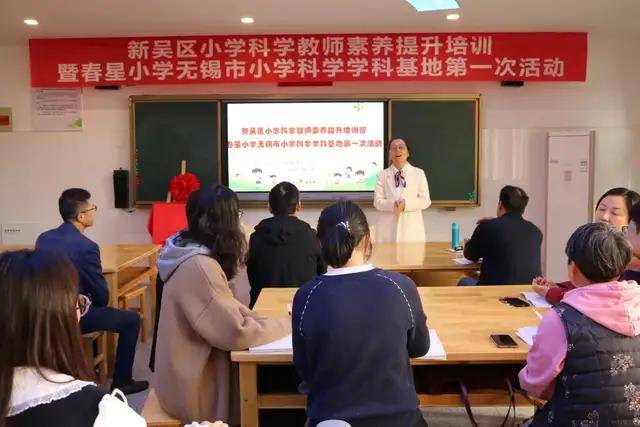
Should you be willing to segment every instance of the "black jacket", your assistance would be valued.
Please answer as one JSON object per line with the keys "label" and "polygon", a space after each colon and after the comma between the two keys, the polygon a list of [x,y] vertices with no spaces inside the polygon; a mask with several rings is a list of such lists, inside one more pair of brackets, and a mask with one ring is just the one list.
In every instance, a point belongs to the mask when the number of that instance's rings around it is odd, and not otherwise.
{"label": "black jacket", "polygon": [[249,255],[247,263],[247,271],[251,287],[250,294],[250,308],[254,306],[262,288],[269,287],[298,287],[318,275],[326,272],[326,266],[322,260],[320,246],[314,230],[305,222],[294,216],[279,216],[263,220],[255,228],[255,232],[251,235],[249,247]]}
{"label": "black jacket", "polygon": [[537,226],[516,214],[508,213],[498,218],[480,222],[464,249],[464,256],[468,259],[475,261],[482,258],[481,272],[478,285],[524,284],[531,283],[532,279],[541,274],[541,255],[542,233]]}

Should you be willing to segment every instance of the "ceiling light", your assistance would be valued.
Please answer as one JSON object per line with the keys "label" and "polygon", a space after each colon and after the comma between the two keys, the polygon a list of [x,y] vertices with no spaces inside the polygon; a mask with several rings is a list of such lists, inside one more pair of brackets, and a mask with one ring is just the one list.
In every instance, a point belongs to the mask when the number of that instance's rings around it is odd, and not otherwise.
{"label": "ceiling light", "polygon": [[254,18],[250,17],[242,17],[241,20],[242,23],[245,24],[250,24],[254,23]]}
{"label": "ceiling light", "polygon": [[453,9],[459,9],[459,5],[457,0],[405,0],[409,3],[419,12],[430,11],[444,10]]}
{"label": "ceiling light", "polygon": [[454,21],[458,20],[460,17],[460,15],[458,14],[448,14],[446,17],[447,20]]}
{"label": "ceiling light", "polygon": [[37,20],[32,18],[25,18],[23,22],[27,25],[31,26],[35,26],[39,24]]}

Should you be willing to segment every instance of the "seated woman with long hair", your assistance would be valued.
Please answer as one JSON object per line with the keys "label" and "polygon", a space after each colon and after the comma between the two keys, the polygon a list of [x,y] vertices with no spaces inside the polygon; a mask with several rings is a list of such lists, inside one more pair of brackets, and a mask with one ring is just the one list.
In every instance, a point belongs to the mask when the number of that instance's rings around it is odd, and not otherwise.
{"label": "seated woman with long hair", "polygon": [[91,381],[92,375],[82,351],[78,321],[88,308],[88,300],[78,294],[78,275],[73,265],[61,255],[40,251],[29,251],[25,250],[0,254],[0,360],[0,427],[40,427],[84,427],[106,425],[99,420],[116,419],[123,426],[145,426],[146,422],[123,402],[101,390]]}
{"label": "seated woman with long hair", "polygon": [[178,233],[168,239],[159,257],[158,264],[159,273],[164,284],[160,315],[154,377],[153,384],[162,407],[169,413],[185,422],[189,420],[219,419],[231,425],[239,424],[239,384],[237,364],[231,364],[230,351],[239,350],[273,341],[289,334],[291,326],[289,318],[262,318],[235,298],[229,286],[229,281],[235,277],[246,255],[246,239],[240,227],[240,214],[238,198],[233,191],[222,185],[214,188],[203,188],[191,194],[186,207],[188,229]]}

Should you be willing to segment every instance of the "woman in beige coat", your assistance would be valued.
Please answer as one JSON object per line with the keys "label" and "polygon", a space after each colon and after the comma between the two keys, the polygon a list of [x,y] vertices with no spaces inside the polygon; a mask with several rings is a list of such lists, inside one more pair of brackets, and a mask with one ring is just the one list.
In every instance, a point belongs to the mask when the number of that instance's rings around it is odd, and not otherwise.
{"label": "woman in beige coat", "polygon": [[239,350],[273,341],[290,333],[290,318],[261,318],[234,297],[228,283],[236,274],[246,249],[246,241],[239,224],[240,211],[236,193],[223,186],[198,190],[191,195],[187,204],[188,230],[178,233],[167,240],[158,260],[159,273],[165,283],[160,314],[155,371],[152,383],[162,406],[168,413],[184,421],[221,420],[231,425],[239,424],[239,390],[237,365],[230,361],[230,351]]}
{"label": "woman in beige coat", "polygon": [[378,218],[375,236],[376,243],[393,242],[422,242],[426,240],[422,211],[431,205],[429,189],[425,173],[422,169],[412,166],[408,161],[410,154],[408,144],[402,139],[395,139],[390,142],[389,151],[390,166],[379,173],[377,182],[374,192],[374,206],[378,211]]}

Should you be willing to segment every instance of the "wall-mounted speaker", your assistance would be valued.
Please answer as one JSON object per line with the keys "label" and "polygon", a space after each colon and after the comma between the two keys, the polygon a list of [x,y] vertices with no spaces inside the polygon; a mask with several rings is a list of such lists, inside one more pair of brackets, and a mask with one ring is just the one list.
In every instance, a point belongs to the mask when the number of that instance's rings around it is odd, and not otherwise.
{"label": "wall-mounted speaker", "polygon": [[126,209],[130,207],[129,188],[129,170],[118,169],[113,171],[113,182],[114,190],[115,208]]}

